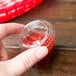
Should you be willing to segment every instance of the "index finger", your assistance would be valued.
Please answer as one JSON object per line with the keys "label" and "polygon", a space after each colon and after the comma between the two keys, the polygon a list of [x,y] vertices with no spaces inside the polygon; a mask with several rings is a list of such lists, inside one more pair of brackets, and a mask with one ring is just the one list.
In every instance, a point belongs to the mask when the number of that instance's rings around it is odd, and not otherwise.
{"label": "index finger", "polygon": [[3,24],[0,24],[0,40],[1,40],[6,36],[7,36],[11,34],[16,34],[21,32],[24,26],[24,25],[16,23],[7,23]]}

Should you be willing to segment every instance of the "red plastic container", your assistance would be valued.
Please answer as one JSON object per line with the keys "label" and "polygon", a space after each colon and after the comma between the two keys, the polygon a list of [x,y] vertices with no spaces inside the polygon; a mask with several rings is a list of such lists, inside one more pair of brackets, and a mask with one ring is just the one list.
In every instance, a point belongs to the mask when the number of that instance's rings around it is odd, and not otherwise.
{"label": "red plastic container", "polygon": [[0,0],[0,23],[10,20],[18,16],[22,15],[22,14],[27,12],[38,5],[39,4],[44,0]]}
{"label": "red plastic container", "polygon": [[20,44],[21,48],[23,48],[25,50],[38,46],[46,46],[48,48],[49,52],[47,56],[42,60],[35,65],[36,68],[44,68],[48,67],[49,64],[50,66],[51,61],[53,48],[54,46],[55,34],[53,28],[51,23],[50,25],[47,21],[41,20],[35,20],[37,21],[33,21],[31,22],[26,25],[25,26],[25,27],[21,33],[20,36]]}

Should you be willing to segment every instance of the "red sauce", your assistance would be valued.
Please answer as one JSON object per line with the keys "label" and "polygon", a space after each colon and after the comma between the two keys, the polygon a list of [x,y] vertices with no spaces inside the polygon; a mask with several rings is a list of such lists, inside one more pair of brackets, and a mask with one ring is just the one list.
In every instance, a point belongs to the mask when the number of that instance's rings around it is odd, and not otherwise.
{"label": "red sauce", "polygon": [[[42,60],[35,65],[36,68],[40,68],[40,69],[48,67],[48,65],[50,65],[52,57],[52,53],[54,44],[54,39],[55,41],[54,37],[49,35],[46,41],[41,45],[46,46],[47,46],[47,47],[49,51],[48,55]],[[38,40],[40,41],[44,38],[45,34],[43,33],[35,33],[31,34],[32,35],[25,37],[27,38],[24,38],[23,42],[24,44],[28,44],[32,45],[33,43],[34,42]]]}
{"label": "red sauce", "polygon": [[27,45],[30,44],[28,45],[33,45],[33,41],[34,42],[38,40],[41,41],[44,37],[45,35],[42,33],[33,33],[32,35],[31,33],[29,37],[28,35],[25,39],[24,37],[23,43]]}

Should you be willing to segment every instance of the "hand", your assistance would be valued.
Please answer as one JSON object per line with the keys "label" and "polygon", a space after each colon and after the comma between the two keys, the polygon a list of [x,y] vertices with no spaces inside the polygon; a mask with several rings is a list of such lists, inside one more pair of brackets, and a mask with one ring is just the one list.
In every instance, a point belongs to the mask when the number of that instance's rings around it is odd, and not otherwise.
{"label": "hand", "polygon": [[1,40],[7,36],[13,34],[20,33],[22,30],[24,26],[20,24],[16,23],[6,23],[4,24],[0,24],[0,76],[16,76],[20,75],[26,71],[36,63],[43,58],[48,54],[48,51],[46,47],[42,46],[43,47],[38,47],[30,49],[26,51],[25,51],[19,55],[12,59],[8,60],[8,56],[5,48],[3,45]]}

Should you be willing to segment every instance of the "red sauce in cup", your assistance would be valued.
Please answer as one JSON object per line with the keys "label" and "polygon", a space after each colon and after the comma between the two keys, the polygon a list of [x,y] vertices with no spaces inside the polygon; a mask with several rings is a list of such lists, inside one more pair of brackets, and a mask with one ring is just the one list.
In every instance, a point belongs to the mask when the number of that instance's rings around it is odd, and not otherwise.
{"label": "red sauce in cup", "polygon": [[[43,68],[48,67],[48,66],[51,62],[52,54],[54,43],[54,39],[55,41],[54,37],[52,37],[49,35],[47,39],[42,45],[47,47],[49,51],[49,53],[44,59],[37,63],[35,67],[38,68]],[[32,35],[25,37],[27,38],[24,38],[23,42],[24,44],[28,44],[32,45],[33,43],[34,42],[38,40],[42,40],[44,36],[44,33],[35,33],[31,34]]]}
{"label": "red sauce in cup", "polygon": [[[21,38],[22,48],[25,50],[30,49],[32,47],[36,47],[33,45],[40,46],[46,46],[47,47],[49,52],[47,56],[39,62],[33,67],[40,69],[41,69],[45,68],[49,66],[51,62],[52,56],[53,46],[54,48],[55,35],[53,29],[50,24],[47,23],[49,22],[47,22],[43,20],[44,21],[36,20],[38,21],[34,21],[26,25],[22,33],[21,34],[22,40]],[[34,25],[35,24],[37,25]],[[23,36],[24,35],[26,36]]]}

